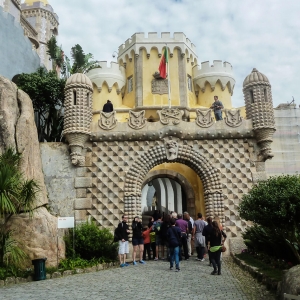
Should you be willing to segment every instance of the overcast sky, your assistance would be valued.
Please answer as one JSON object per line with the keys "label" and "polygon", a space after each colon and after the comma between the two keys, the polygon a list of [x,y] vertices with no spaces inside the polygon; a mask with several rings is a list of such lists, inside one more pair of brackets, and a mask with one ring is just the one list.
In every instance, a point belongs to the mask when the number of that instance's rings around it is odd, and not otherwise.
{"label": "overcast sky", "polygon": [[242,89],[243,80],[255,67],[268,77],[272,86],[274,107],[281,103],[291,102],[294,95],[296,103],[300,104],[299,84],[300,80],[300,0],[175,0],[71,0],[48,0],[50,4],[59,17],[59,42],[68,56],[71,48],[77,43],[81,45],[86,53],[92,53],[97,60],[113,60],[112,53],[133,34],[137,32],[183,32],[197,47],[198,62],[218,60],[228,61],[232,64],[236,82],[233,97],[233,105],[236,107],[244,105]]}

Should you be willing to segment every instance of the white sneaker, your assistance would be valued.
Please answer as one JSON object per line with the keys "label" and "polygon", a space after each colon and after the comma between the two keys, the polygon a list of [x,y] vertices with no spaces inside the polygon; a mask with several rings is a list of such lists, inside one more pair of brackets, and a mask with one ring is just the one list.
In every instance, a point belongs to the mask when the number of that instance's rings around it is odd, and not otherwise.
{"label": "white sneaker", "polygon": [[199,260],[202,262],[206,261],[205,260],[204,258]]}

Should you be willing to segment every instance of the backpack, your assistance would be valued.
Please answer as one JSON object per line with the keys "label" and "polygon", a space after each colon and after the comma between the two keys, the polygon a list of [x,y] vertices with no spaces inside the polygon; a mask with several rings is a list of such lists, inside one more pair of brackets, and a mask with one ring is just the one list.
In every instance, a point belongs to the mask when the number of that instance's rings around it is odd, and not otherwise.
{"label": "backpack", "polygon": [[158,220],[154,226],[154,230],[156,234],[157,235],[161,235],[161,230],[162,222],[158,222]]}
{"label": "backpack", "polygon": [[[118,242],[120,239],[120,234],[119,229],[120,231],[119,225],[115,228],[114,233],[113,243],[114,242]],[[121,223],[122,225],[122,229],[123,227],[123,222]]]}

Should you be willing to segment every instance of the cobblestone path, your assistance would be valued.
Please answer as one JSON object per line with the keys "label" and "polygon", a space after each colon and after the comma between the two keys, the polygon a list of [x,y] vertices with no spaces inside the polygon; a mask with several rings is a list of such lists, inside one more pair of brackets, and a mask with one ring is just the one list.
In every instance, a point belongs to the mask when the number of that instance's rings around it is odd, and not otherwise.
{"label": "cobblestone path", "polygon": [[181,272],[169,271],[169,265],[166,261],[149,262],[145,265],[141,265],[110,269],[94,273],[75,275],[63,278],[28,283],[5,287],[0,289],[0,299],[24,299],[46,299],[129,299],[182,299],[225,300],[261,299],[270,300],[275,298],[259,284],[246,272],[233,263],[231,258],[227,258],[223,261],[222,268],[222,276],[210,275],[212,268],[208,266],[207,261],[203,262],[198,262],[191,258],[190,260],[181,262]]}

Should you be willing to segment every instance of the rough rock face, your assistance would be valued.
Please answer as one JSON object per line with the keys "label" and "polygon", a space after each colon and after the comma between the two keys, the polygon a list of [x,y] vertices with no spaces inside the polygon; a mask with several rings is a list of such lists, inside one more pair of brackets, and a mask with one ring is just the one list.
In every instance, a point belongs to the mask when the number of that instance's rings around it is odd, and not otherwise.
{"label": "rough rock face", "polygon": [[284,298],[283,294],[285,293],[295,295],[300,295],[300,265],[298,265],[288,270],[284,276],[282,282],[281,281],[280,294],[280,299],[282,299],[283,300]]}
{"label": "rough rock face", "polygon": [[[57,218],[53,217],[46,209],[41,207],[48,203],[47,195],[42,168],[41,158],[37,132],[34,120],[34,113],[31,100],[27,94],[17,88],[17,86],[9,80],[0,75],[0,153],[3,153],[6,149],[10,147],[22,154],[21,170],[25,178],[34,179],[38,182],[41,190],[38,195],[35,204],[36,210],[34,219],[30,220],[25,216],[14,217],[11,221],[10,227],[18,229],[15,236],[19,240],[24,243],[25,248],[30,256],[35,258],[42,257],[47,257],[48,265],[53,265],[54,260],[56,263],[56,254]],[[64,257],[64,247],[61,238],[60,243],[62,248],[60,256]],[[31,239],[27,234],[30,233]]]}
{"label": "rough rock face", "polygon": [[[13,229],[24,246],[30,258],[30,260],[38,258],[46,257],[47,261],[46,262],[48,266],[57,266],[57,250],[58,248],[59,259],[64,258],[65,254],[65,244],[60,237],[57,246],[57,218],[50,214],[45,207],[40,207],[35,210],[32,220],[28,218],[28,214],[23,214],[15,216],[12,218],[9,224],[9,229]],[[31,265],[31,260],[26,264],[29,266]],[[64,229],[60,229],[61,231]]]}

